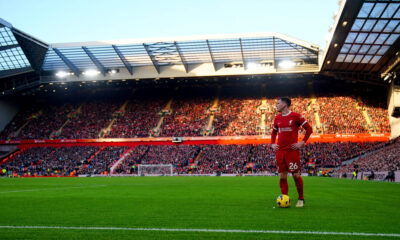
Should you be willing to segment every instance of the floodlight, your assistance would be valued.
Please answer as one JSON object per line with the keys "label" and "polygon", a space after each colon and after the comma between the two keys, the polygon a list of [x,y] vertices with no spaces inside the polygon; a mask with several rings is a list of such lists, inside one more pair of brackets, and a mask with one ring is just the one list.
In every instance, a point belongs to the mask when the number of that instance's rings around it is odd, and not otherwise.
{"label": "floodlight", "polygon": [[259,63],[251,62],[247,64],[246,67],[247,69],[251,70],[256,69],[260,67],[260,64]]}
{"label": "floodlight", "polygon": [[63,71],[60,71],[56,73],[56,76],[61,78],[66,76],[71,75],[67,72]]}
{"label": "floodlight", "polygon": [[291,68],[295,66],[295,63],[293,61],[285,60],[279,63],[279,67],[284,68]]}
{"label": "floodlight", "polygon": [[83,74],[89,76],[94,76],[100,74],[100,72],[96,70],[91,69],[91,70],[84,71]]}

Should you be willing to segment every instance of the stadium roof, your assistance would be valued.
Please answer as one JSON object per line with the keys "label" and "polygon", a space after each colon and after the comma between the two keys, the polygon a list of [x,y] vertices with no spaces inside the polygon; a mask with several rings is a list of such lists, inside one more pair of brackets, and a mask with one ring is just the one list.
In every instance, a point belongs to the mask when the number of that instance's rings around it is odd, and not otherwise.
{"label": "stadium roof", "polygon": [[388,0],[354,0],[347,1],[342,6],[340,15],[335,23],[334,32],[324,59],[322,66],[321,71],[336,72],[353,72],[367,74],[381,74],[386,72],[389,64],[399,50],[400,22],[400,0],[394,0],[390,1]]}
{"label": "stadium roof", "polygon": [[[34,86],[40,83],[59,81],[81,81],[100,80],[178,78],[275,74],[276,73],[319,73],[332,76],[338,79],[360,80],[372,83],[385,84],[383,80],[400,69],[400,0],[341,0],[340,10],[330,31],[332,36],[323,57],[318,46],[292,37],[277,33],[242,34],[136,40],[126,40],[47,44],[30,36],[15,28],[9,23],[0,18],[0,80],[0,89],[3,93]],[[23,76],[25,72],[32,72],[37,75]],[[18,74],[18,79],[8,76]]]}
{"label": "stadium roof", "polygon": [[44,71],[71,71],[77,76],[89,69],[97,69],[105,76],[110,68],[124,68],[132,75],[137,67],[146,66],[152,66],[159,75],[162,71],[163,66],[182,65],[186,73],[190,72],[190,65],[209,63],[213,65],[213,71],[217,71],[220,63],[232,64],[239,63],[245,70],[252,67],[256,64],[274,64],[286,60],[297,61],[299,67],[312,66],[314,71],[318,69],[318,59],[319,47],[307,42],[276,33],[263,33],[259,34],[244,34],[211,36],[138,40],[99,41],[91,42],[56,44],[52,44],[47,53],[42,69]]}
{"label": "stadium roof", "polygon": [[46,44],[28,35],[17,29],[13,28],[11,24],[0,18],[0,78],[12,75],[19,74],[36,70],[40,71],[43,60],[48,47]]}

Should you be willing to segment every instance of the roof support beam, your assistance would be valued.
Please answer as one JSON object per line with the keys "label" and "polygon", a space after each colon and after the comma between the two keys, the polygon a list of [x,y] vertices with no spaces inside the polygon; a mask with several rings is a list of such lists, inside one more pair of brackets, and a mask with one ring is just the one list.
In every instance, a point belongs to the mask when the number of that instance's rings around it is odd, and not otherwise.
{"label": "roof support beam", "polygon": [[188,73],[188,66],[185,62],[182,55],[180,50],[176,41],[174,41],[174,44],[179,55],[182,63],[184,67],[186,73]]}
{"label": "roof support beam", "polygon": [[12,45],[4,46],[0,46],[0,51],[6,50],[18,47],[20,46],[18,44],[14,44]]}
{"label": "roof support beam", "polygon": [[245,71],[247,68],[244,56],[243,48],[242,43],[242,39],[240,38],[239,37],[240,47],[242,60],[244,69]]}
{"label": "roof support beam", "polygon": [[55,48],[52,49],[55,51],[55,52],[62,60],[68,67],[71,71],[73,71],[76,76],[79,76],[80,75],[80,71],[79,70],[68,58],[64,56],[65,55],[61,53],[59,49]]}
{"label": "roof support beam", "polygon": [[276,55],[275,36],[273,36],[273,66],[276,70],[277,68]]}
{"label": "roof support beam", "polygon": [[[296,44],[294,47],[293,44],[284,40],[283,41],[283,42],[291,47],[298,52],[303,55],[310,61],[312,61],[311,57],[306,53],[305,54],[302,50],[301,52],[297,47],[296,49]],[[303,50],[310,51],[309,49],[305,49],[304,47],[300,46],[302,49]],[[318,53],[316,53],[316,56],[318,56]]]}
{"label": "roof support beam", "polygon": [[395,68],[400,62],[400,56],[395,56],[397,57],[393,58],[392,63],[387,65],[381,68],[383,69],[383,70],[381,74],[381,78],[383,78]]}
{"label": "roof support beam", "polygon": [[143,45],[152,62],[154,67],[159,75],[160,73],[160,68],[157,64],[155,59],[153,55],[151,55],[150,50],[149,51],[148,47],[144,42]]}
{"label": "roof support beam", "polygon": [[215,71],[218,70],[216,68],[216,64],[212,53],[210,45],[208,39],[206,41],[210,55],[213,66]]}
{"label": "roof support beam", "polygon": [[104,67],[100,62],[87,47],[83,46],[82,49],[84,50],[91,60],[93,62],[103,75],[104,76],[106,76],[106,71]]}
{"label": "roof support beam", "polygon": [[123,63],[125,67],[132,76],[133,74],[133,68],[126,59],[124,55],[122,53],[118,48],[116,45],[112,45],[113,48],[120,59]]}

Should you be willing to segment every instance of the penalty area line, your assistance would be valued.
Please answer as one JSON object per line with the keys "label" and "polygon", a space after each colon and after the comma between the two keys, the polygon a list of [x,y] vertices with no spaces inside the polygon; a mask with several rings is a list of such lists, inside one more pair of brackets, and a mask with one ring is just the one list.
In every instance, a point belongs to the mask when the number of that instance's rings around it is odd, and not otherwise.
{"label": "penalty area line", "polygon": [[186,229],[154,228],[136,228],[114,227],[84,227],[62,226],[0,226],[0,229],[48,229],[71,230],[102,230],[125,231],[142,231],[165,232],[198,232],[221,233],[250,233],[273,234],[289,234],[312,235],[334,235],[357,236],[369,236],[392,237],[400,237],[400,233],[373,233],[351,232],[333,232],[321,231],[323,232],[315,231],[293,231],[271,230],[251,230],[229,229]]}

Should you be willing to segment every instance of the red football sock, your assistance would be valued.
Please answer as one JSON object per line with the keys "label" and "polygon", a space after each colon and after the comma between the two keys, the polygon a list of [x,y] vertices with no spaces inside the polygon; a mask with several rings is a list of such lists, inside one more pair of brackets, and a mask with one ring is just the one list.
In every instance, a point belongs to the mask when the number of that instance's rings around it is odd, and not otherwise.
{"label": "red football sock", "polygon": [[303,181],[300,175],[299,177],[295,178],[297,177],[294,177],[295,184],[298,192],[299,198],[297,199],[304,200],[303,187]]}
{"label": "red football sock", "polygon": [[281,177],[280,182],[281,194],[283,195],[287,195],[288,193],[288,184],[287,179],[282,179]]}

